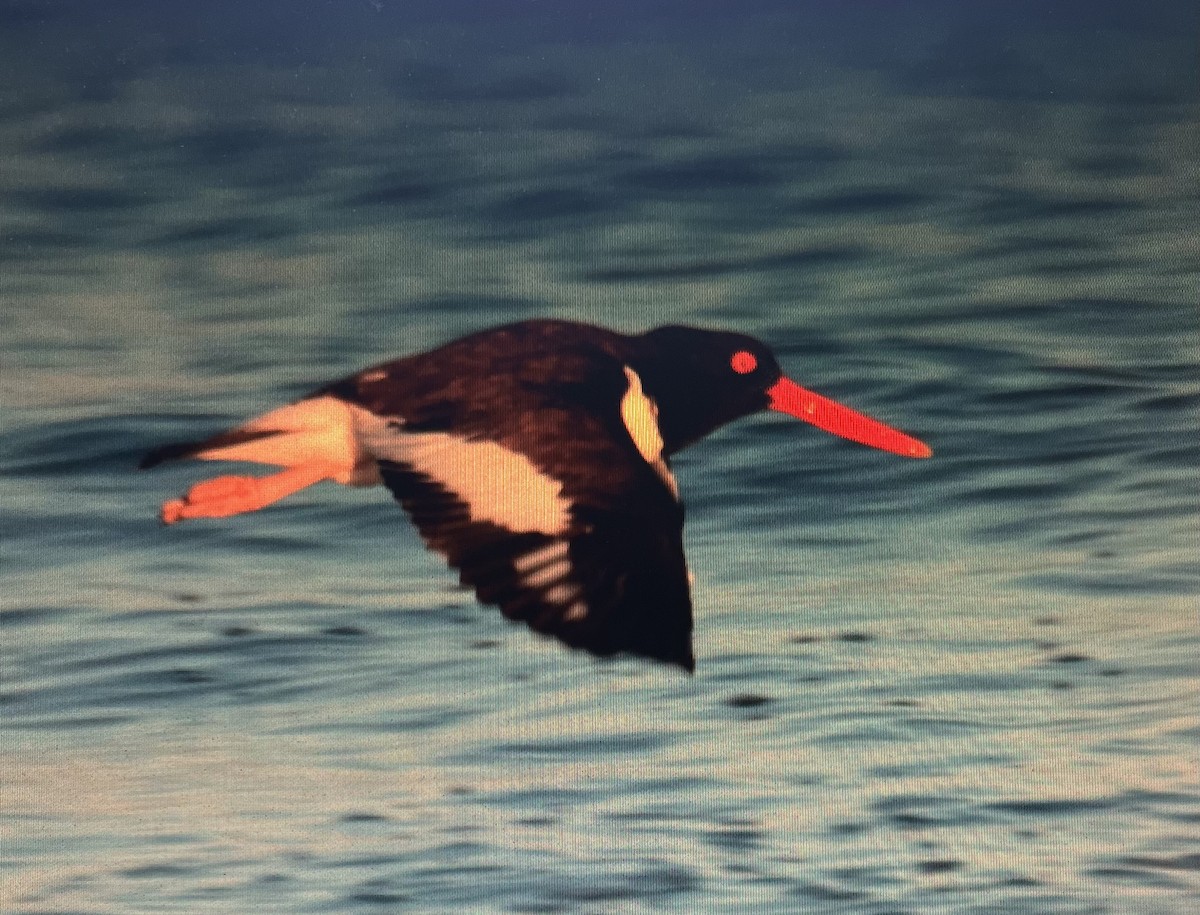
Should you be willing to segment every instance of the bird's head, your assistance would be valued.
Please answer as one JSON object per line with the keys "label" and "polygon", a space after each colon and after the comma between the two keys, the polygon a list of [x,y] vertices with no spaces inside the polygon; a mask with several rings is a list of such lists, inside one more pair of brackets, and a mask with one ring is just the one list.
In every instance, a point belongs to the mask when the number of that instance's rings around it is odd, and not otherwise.
{"label": "bird's head", "polygon": [[658,421],[667,454],[673,453],[735,419],[766,409],[785,413],[852,441],[908,457],[929,457],[933,451],[921,441],[800,386],[785,376],[769,346],[747,335],[679,326],[661,326],[642,335],[646,357],[636,366],[647,392],[659,406]]}

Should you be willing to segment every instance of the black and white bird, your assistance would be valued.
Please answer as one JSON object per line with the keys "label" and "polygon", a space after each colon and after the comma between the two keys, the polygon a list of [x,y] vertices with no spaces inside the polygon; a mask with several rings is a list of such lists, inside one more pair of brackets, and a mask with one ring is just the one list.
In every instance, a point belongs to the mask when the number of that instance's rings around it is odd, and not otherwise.
{"label": "black and white bird", "polygon": [[601,657],[627,652],[694,670],[691,594],[682,541],[684,511],[669,461],[673,454],[732,420],[766,409],[784,412],[837,435],[906,457],[929,457],[931,449],[916,439],[799,386],[785,377],[767,345],[741,334],[667,325],[636,336],[566,321],[536,320],[485,330],[426,352],[371,367],[208,439],[156,447],[140,462],[143,469],[176,458],[253,462],[284,468],[266,477],[224,476],[203,481],[161,507],[162,521],[227,516],[257,510],[322,480],[357,486],[383,483],[408,513],[427,545],[442,554],[482,603],[496,605],[509,618]]}

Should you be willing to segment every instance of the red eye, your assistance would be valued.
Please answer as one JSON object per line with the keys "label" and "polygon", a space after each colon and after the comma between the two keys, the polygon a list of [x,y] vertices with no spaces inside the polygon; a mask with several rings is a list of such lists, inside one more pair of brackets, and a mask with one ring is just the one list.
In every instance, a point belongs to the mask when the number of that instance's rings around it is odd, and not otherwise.
{"label": "red eye", "polygon": [[745,350],[734,353],[730,360],[730,365],[733,370],[740,374],[748,374],[754,371],[758,365],[756,357],[751,353]]}

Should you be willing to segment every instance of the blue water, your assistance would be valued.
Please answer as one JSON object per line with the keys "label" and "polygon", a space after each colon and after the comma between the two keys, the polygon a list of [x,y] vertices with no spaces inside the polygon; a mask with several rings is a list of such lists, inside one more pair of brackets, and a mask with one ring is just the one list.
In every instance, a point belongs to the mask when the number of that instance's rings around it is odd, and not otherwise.
{"label": "blue water", "polygon": [[[857,5],[834,16],[821,4],[610,14],[521,6],[520,13],[349,2],[308,11],[201,7],[161,21],[147,4],[115,3],[90,19],[74,4],[6,4],[0,17],[0,533],[0,910],[13,913],[524,912],[1184,913],[1200,909],[1200,488],[1200,336],[1194,13],[1064,7],[1020,17],[1006,4],[972,17],[951,5]],[[858,448],[774,415],[744,420],[679,456],[697,615],[695,677],[631,659],[606,664],[535,637],[462,593],[383,491],[319,486],[257,515],[162,528],[155,510],[213,468],[132,469],[145,448],[233,423],[349,371],[496,323],[535,315],[583,319],[631,331],[666,322],[735,328],[769,340],[792,378],[925,438],[936,457],[917,463]]]}

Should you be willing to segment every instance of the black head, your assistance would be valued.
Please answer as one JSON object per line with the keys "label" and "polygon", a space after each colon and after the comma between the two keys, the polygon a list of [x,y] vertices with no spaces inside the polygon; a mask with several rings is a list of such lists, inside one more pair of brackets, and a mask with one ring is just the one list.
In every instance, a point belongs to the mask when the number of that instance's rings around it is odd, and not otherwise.
{"label": "black head", "polygon": [[667,453],[672,453],[701,438],[728,422],[764,409],[770,405],[769,391],[783,375],[776,358],[764,343],[746,335],[680,326],[663,326],[642,334],[643,354],[634,367],[642,378],[646,392],[657,402],[659,409],[658,421]]}
{"label": "black head", "polygon": [[734,419],[768,408],[791,416],[838,436],[878,449],[913,458],[930,457],[932,449],[915,438],[805,388],[784,376],[774,355],[765,344],[746,335],[668,325],[648,332],[639,339],[641,350],[635,365],[646,392],[659,404],[658,423],[667,454],[673,453]]}

